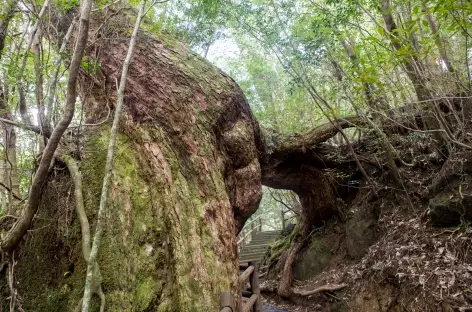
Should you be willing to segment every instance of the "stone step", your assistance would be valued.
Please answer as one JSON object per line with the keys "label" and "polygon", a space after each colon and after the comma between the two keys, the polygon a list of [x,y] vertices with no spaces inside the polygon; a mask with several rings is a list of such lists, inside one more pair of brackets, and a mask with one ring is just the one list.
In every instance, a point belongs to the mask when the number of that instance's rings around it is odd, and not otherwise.
{"label": "stone step", "polygon": [[254,235],[257,236],[277,236],[281,235],[281,232],[277,231],[278,232],[260,232]]}
{"label": "stone step", "polygon": [[256,237],[252,239],[251,242],[258,241],[274,241],[279,237]]}
{"label": "stone step", "polygon": [[246,248],[267,248],[271,245],[268,243],[252,243],[252,242],[249,244],[244,246],[243,249]]}
{"label": "stone step", "polygon": [[254,235],[255,236],[263,236],[261,237],[268,236],[280,236],[281,234],[281,232],[273,232],[275,233],[269,232],[271,233],[265,232],[261,232]]}
{"label": "stone step", "polygon": [[240,264],[245,263],[252,262],[250,261],[258,262],[262,260],[262,257],[258,256],[253,256],[255,257],[247,257],[239,260],[240,262]]}
{"label": "stone step", "polygon": [[253,245],[269,244],[275,241],[275,239],[254,239],[256,240],[252,240],[249,244],[246,245],[255,244]]}
{"label": "stone step", "polygon": [[252,238],[255,239],[275,239],[281,236],[279,235],[256,235]]}
{"label": "stone step", "polygon": [[257,248],[255,249],[244,249],[240,250],[239,254],[241,255],[242,254],[253,253],[260,252],[264,252],[268,250],[268,248]]}
{"label": "stone step", "polygon": [[280,233],[276,234],[257,234],[253,236],[255,237],[279,237],[280,235]]}
{"label": "stone step", "polygon": [[245,255],[252,254],[265,254],[267,250],[263,249],[265,250],[259,250],[249,251],[245,251],[239,254],[240,259],[241,258],[245,256]]}
{"label": "stone step", "polygon": [[240,263],[246,263],[250,261],[258,261],[262,260],[268,249],[271,243],[281,236],[281,231],[268,231],[264,232],[261,232],[255,235],[249,244],[240,249],[239,257]]}
{"label": "stone step", "polygon": [[257,253],[253,253],[243,254],[239,256],[240,261],[247,259],[257,259],[259,260],[263,258],[263,256],[267,253],[263,252],[259,252]]}

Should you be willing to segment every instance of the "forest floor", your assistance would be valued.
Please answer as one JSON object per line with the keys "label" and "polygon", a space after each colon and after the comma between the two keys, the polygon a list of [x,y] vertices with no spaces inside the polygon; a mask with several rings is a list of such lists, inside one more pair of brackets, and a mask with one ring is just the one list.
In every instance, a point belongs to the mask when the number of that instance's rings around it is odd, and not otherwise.
{"label": "forest floor", "polygon": [[[278,282],[276,277],[281,271],[269,273],[268,278],[261,286],[265,292],[266,302],[288,311],[360,311],[364,312],[393,311],[472,311],[472,227],[466,220],[453,227],[440,227],[433,225],[429,217],[430,212],[427,199],[421,195],[430,184],[433,174],[438,172],[442,166],[429,165],[421,168],[403,167],[401,172],[405,182],[403,189],[391,186],[385,176],[375,181],[379,186],[379,195],[375,198],[368,195],[368,190],[360,190],[355,199],[348,205],[346,218],[328,222],[311,237],[311,241],[320,242],[329,248],[330,260],[320,273],[310,279],[302,281],[294,281],[293,286],[295,290],[309,291],[324,285],[347,284],[344,289],[334,292],[324,292],[305,297],[294,295],[288,301],[276,296]],[[376,217],[374,222],[361,231],[353,238],[349,223],[354,211],[374,211]],[[301,261],[308,253],[301,251],[297,261]],[[373,237],[366,246],[364,240],[369,234]],[[315,255],[310,261],[315,261],[319,257]],[[362,214],[360,220],[365,220]]]}
{"label": "forest floor", "polygon": [[[280,308],[273,305],[270,305],[264,304],[262,308],[262,312],[289,312],[289,310],[288,310],[284,310]],[[294,311],[292,310],[290,310],[290,311]]]}
{"label": "forest floor", "polygon": [[[327,284],[347,284],[346,289],[333,293],[321,293],[306,297],[293,297],[289,300],[284,300],[274,295],[266,295],[266,302],[286,311],[435,311],[462,311],[470,307],[472,296],[472,266],[470,262],[471,252],[469,248],[472,241],[472,228],[466,227],[446,228],[433,228],[422,220],[422,216],[410,217],[408,213],[400,215],[392,211],[382,216],[379,222],[383,236],[370,247],[365,255],[358,261],[345,258],[340,261],[334,261],[320,274],[309,280],[294,282],[294,287],[299,290],[311,290]],[[277,283],[269,280],[265,282],[264,288],[275,291]]]}

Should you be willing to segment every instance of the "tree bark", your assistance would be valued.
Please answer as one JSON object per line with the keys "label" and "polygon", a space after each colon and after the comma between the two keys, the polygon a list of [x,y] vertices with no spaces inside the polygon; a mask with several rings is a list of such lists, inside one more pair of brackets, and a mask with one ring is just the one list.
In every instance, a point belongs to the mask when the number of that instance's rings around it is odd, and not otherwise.
{"label": "tree bark", "polygon": [[436,23],[434,20],[433,16],[429,13],[427,12],[427,8],[425,3],[422,4],[422,9],[425,13],[425,17],[428,22],[429,27],[434,40],[436,45],[438,49],[439,54],[441,58],[444,63],[445,67],[448,72],[454,72],[454,69],[447,55],[447,52],[444,40],[443,39],[439,33],[438,30]]}
{"label": "tree bark", "polygon": [[[321,169],[344,165],[325,156],[330,147],[319,145],[343,128],[366,123],[358,118],[342,119],[304,134],[279,139],[261,131],[241,90],[232,79],[180,43],[164,35],[154,38],[146,32],[139,32],[132,63],[127,77],[122,116],[118,129],[117,146],[106,214],[104,214],[102,246],[97,254],[108,311],[217,311],[220,291],[238,291],[238,272],[236,234],[257,208],[261,197],[261,184],[293,190],[299,195],[302,205],[303,235],[313,227],[336,214],[336,196],[329,179]],[[82,254],[79,220],[72,218],[74,207],[70,177],[65,170],[58,170],[48,178],[44,164],[50,165],[50,143],[58,144],[60,138],[54,129],[36,175],[43,178],[34,182],[29,201],[41,199],[41,218],[37,218],[27,245],[28,251],[18,263],[18,280],[24,310],[45,311],[66,311],[75,306],[82,295],[84,273],[87,265]],[[113,112],[118,97],[116,86],[128,48],[128,37],[134,22],[128,11],[94,12],[91,21],[92,37],[88,42],[86,54],[98,64],[98,71],[93,73],[80,68],[78,80],[86,124],[91,124],[83,132],[83,146],[78,150],[69,146],[70,151],[80,162],[84,184],[84,208],[91,221],[96,217],[104,175],[110,128],[108,105]],[[31,202],[20,222],[21,232],[16,230],[13,243],[6,238],[1,242],[5,251],[13,250],[31,224],[37,208]],[[65,278],[64,273],[72,264],[75,269],[69,278]],[[65,131],[66,119],[58,125]],[[290,252],[293,260],[297,251],[296,247]],[[92,299],[91,309],[100,304]],[[37,192],[45,185],[44,196]],[[68,105],[68,118],[73,107]]]}
{"label": "tree bark", "polygon": [[[143,32],[139,32],[135,51],[128,75],[114,163],[114,179],[110,186],[110,199],[104,221],[104,233],[97,261],[100,265],[103,287],[107,297],[107,311],[144,311],[158,308],[162,311],[217,311],[219,292],[229,290],[237,291],[237,254],[235,234],[249,216],[256,210],[261,197],[261,174],[259,155],[264,152],[258,126],[244,96],[233,80],[179,43],[165,36],[155,39]],[[99,74],[80,70],[79,90],[84,108],[85,123],[97,125],[86,130],[84,153],[81,165],[83,171],[85,208],[92,222],[95,217],[103,176],[109,123],[105,122],[108,115],[107,102],[114,111],[117,98],[116,81],[119,77],[128,46],[126,35],[134,22],[128,16],[116,15],[109,19],[99,38],[90,38],[88,51],[99,64]],[[24,309],[42,310],[27,305],[39,300],[45,306],[44,311],[64,311],[77,304],[83,284],[85,262],[75,247],[64,247],[67,256],[52,258],[48,255],[55,246],[64,246],[66,239],[63,228],[68,223],[45,220],[63,220],[65,207],[70,207],[73,203],[53,204],[57,184],[52,181],[46,189],[40,215],[48,217],[35,221],[35,228],[50,225],[46,230],[58,233],[47,240],[41,235],[31,237],[28,246],[48,245],[47,248],[33,248],[35,257],[50,259],[48,266],[37,267],[38,283],[27,283],[27,276],[23,276]],[[69,258],[74,264],[74,273],[68,281],[71,291],[65,292],[51,286],[46,290],[39,285],[55,285],[63,274],[54,272],[68,266]],[[49,292],[62,299],[53,309],[44,293]],[[104,17],[98,12],[93,16],[92,29],[98,30]],[[27,255],[21,262],[19,272],[29,272],[28,263],[35,263]],[[80,246],[80,238],[69,239],[66,246]],[[73,220],[69,234],[79,229],[79,223]],[[48,283],[48,279],[54,277],[56,282]],[[98,303],[93,298],[91,308]],[[59,249],[51,254],[62,254]]]}
{"label": "tree bark", "polygon": [[[17,144],[16,131],[15,127],[7,123],[3,123],[3,146],[5,150],[5,159],[2,161],[3,169],[1,182],[8,188],[5,193],[8,194],[8,208],[6,213],[13,215],[17,215],[16,207],[19,202],[18,198],[20,198],[20,190],[17,159],[17,150],[16,146]],[[6,86],[0,86],[0,117],[7,120],[12,120],[12,114],[8,102],[9,98],[7,90],[5,90]]]}
{"label": "tree bark", "polygon": [[11,20],[14,16],[16,7],[17,7],[17,1],[15,0],[7,0],[6,3],[5,8],[0,12],[1,16],[0,23],[0,59],[1,59],[5,45],[5,42],[9,25],[9,24]]}
{"label": "tree bark", "polygon": [[[17,168],[16,149],[16,131],[14,127],[8,124],[4,123],[3,126],[4,133],[3,138],[3,146],[4,144],[6,158],[3,162],[2,180],[9,189],[7,191],[9,199],[8,214],[15,214],[14,208],[17,203],[20,196],[19,179]],[[2,56],[9,25],[11,20],[14,16],[17,5],[17,2],[13,0],[6,1],[5,9],[1,11],[0,30],[0,60]],[[12,116],[8,101],[9,99],[7,87],[6,85],[0,85],[0,117],[8,120],[12,120]]]}
{"label": "tree bark", "polygon": [[298,252],[302,247],[302,243],[298,241],[294,241],[291,246],[288,252],[288,255],[286,259],[277,291],[277,294],[282,297],[287,298],[293,295],[292,283],[293,279],[292,275],[294,261]]}
{"label": "tree bark", "polygon": [[109,137],[110,137],[107,152],[107,157],[105,167],[105,174],[102,187],[100,200],[97,217],[95,233],[89,257],[86,258],[87,264],[87,270],[82,307],[82,312],[88,312],[92,295],[94,291],[94,282],[97,278],[95,275],[97,263],[97,257],[103,235],[104,227],[104,221],[112,177],[113,165],[118,133],[118,129],[123,109],[124,97],[127,76],[136,43],[137,36],[142,20],[145,16],[146,4],[146,0],[141,0],[139,11],[127,51],[126,58],[124,59],[119,86],[117,93],[117,99],[114,118]]}

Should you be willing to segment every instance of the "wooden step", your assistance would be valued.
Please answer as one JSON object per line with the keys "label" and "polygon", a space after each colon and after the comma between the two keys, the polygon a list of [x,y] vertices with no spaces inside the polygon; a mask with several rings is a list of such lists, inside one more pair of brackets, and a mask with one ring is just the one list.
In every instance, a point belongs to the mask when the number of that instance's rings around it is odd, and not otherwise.
{"label": "wooden step", "polygon": [[252,244],[249,244],[243,247],[242,249],[266,249],[271,245],[267,243],[256,244],[250,243]]}
{"label": "wooden step", "polygon": [[246,254],[239,257],[239,261],[242,262],[255,261],[259,261],[264,257],[265,253],[265,252],[263,253],[258,253]]}

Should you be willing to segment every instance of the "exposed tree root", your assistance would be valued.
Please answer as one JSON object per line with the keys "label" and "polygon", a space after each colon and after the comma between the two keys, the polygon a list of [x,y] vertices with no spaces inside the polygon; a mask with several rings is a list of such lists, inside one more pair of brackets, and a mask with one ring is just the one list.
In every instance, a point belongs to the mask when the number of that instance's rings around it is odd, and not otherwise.
{"label": "exposed tree root", "polygon": [[301,296],[308,296],[319,293],[324,292],[330,292],[340,290],[346,287],[348,285],[344,284],[328,284],[321,286],[313,290],[308,291],[300,290],[293,290],[293,294]]}
{"label": "exposed tree root", "polygon": [[[81,227],[82,239],[82,250],[84,259],[88,263],[90,257],[91,247],[90,227],[85,210],[82,191],[82,176],[74,159],[68,155],[65,154],[60,157],[65,163],[70,173],[74,186],[74,193],[76,210]],[[101,276],[98,263],[95,262],[92,274],[93,283],[92,288],[92,293],[98,295],[101,301],[100,312],[104,312],[105,308],[105,297],[101,285]],[[83,300],[81,299],[74,311],[78,312],[82,310],[82,304]]]}
{"label": "exposed tree root", "polygon": [[14,262],[13,256],[10,260],[9,270],[7,271],[6,278],[10,294],[10,312],[14,312],[16,310],[17,298],[17,292],[14,285],[15,285],[14,280]]}
{"label": "exposed tree root", "polygon": [[277,291],[278,295],[285,298],[292,296],[293,292],[291,287],[293,279],[292,274],[293,269],[293,265],[296,256],[298,252],[301,248],[304,242],[300,242],[296,240],[291,246],[289,250],[287,258],[285,262],[284,267],[282,274]]}

